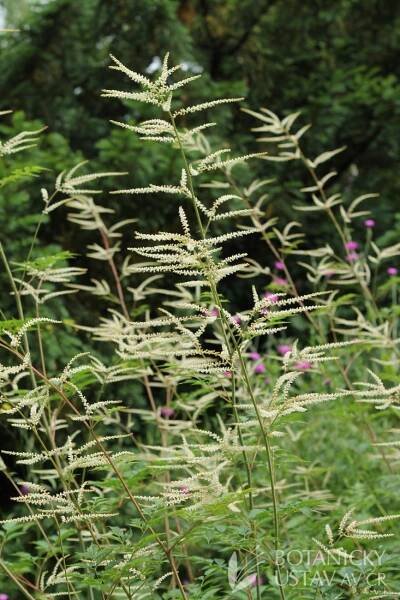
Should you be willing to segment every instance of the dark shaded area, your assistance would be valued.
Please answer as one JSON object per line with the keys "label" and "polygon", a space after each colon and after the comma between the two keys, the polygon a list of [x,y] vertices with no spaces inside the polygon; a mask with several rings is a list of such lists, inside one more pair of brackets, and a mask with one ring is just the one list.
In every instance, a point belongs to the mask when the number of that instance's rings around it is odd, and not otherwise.
{"label": "dark shaded area", "polygon": [[[65,136],[73,150],[80,150],[89,158],[99,157],[99,141],[110,136],[109,118],[122,119],[126,110],[119,102],[107,102],[99,96],[101,88],[116,85],[115,73],[105,69],[110,51],[137,71],[144,71],[155,56],[163,56],[168,49],[174,61],[185,61],[189,67],[200,64],[207,74],[191,92],[196,99],[244,93],[250,107],[267,106],[276,112],[303,111],[304,120],[314,123],[310,153],[317,153],[328,147],[347,146],[347,151],[335,162],[340,176],[344,177],[351,163],[368,172],[363,174],[363,189],[378,187],[382,192],[390,185],[397,187],[394,176],[387,178],[387,171],[395,166],[398,154],[398,141],[392,133],[399,124],[399,67],[400,6],[393,2],[342,0],[328,6],[326,2],[266,1],[151,0],[147,2],[131,0],[89,0],[80,4],[69,0],[51,0],[20,22],[21,33],[2,37],[2,54],[0,60],[1,107],[24,111],[29,118],[39,118],[53,131]],[[237,144],[247,133],[249,120],[231,108],[225,111],[225,131]]]}

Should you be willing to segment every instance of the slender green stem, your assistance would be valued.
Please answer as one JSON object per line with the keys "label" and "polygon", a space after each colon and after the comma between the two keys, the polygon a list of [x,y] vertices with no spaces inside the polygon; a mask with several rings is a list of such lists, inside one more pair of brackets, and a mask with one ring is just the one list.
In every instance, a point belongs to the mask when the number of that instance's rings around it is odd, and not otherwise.
{"label": "slender green stem", "polygon": [[[43,341],[41,333],[41,327],[40,322],[38,322],[37,327],[37,333],[39,352],[41,363],[42,370],[45,375],[47,375],[46,368],[45,353],[44,355]],[[36,300],[35,305],[36,318],[39,319],[40,317],[40,313],[39,304]]]}
{"label": "slender green stem", "polygon": [[[21,277],[20,291],[22,289],[23,283],[25,277],[26,271],[26,264],[30,261],[33,251],[35,245],[38,237],[39,232],[44,220],[44,215],[46,214],[42,210],[39,221],[36,227],[35,231],[28,253],[27,257],[25,261],[25,265]],[[45,209],[47,208],[59,191],[55,190],[50,197],[46,200],[45,205]]]}
{"label": "slender green stem", "polygon": [[[10,284],[14,293],[19,319],[24,322],[24,313],[22,305],[20,293],[17,287],[11,270],[1,241],[0,242],[0,255],[10,282]],[[25,351],[28,355],[29,351],[29,344],[26,331],[23,336]],[[36,383],[35,376],[31,368],[30,370],[32,384],[35,388]]]}
{"label": "slender green stem", "polygon": [[[240,348],[234,335],[229,326],[215,282],[211,274],[209,278],[209,283],[213,300],[218,308],[221,321],[223,325],[222,330],[224,339],[230,358],[236,353],[239,359],[241,372],[255,412],[261,431],[267,458],[269,478],[271,490],[273,510],[274,534],[275,539],[274,542],[275,551],[279,550],[279,525],[278,502],[276,490],[274,471],[273,457],[268,435],[265,429],[257,403],[254,396],[246,365]],[[201,238],[205,240],[205,233],[198,207],[196,201],[196,197],[189,165],[174,118],[170,111],[169,115],[184,164],[188,180],[192,203],[195,213]],[[282,579],[279,565],[275,562],[281,600],[285,600],[285,595],[282,583]],[[257,581],[257,594],[259,594],[259,581]]]}
{"label": "slender green stem", "polygon": [[67,588],[68,598],[71,598],[71,586],[72,588],[72,593],[74,593],[73,588],[71,585],[69,580],[67,567],[66,562],[65,554],[63,546],[62,538],[61,534],[60,525],[57,517],[55,514],[55,520],[57,527],[58,538],[61,550],[62,556],[62,561]]}

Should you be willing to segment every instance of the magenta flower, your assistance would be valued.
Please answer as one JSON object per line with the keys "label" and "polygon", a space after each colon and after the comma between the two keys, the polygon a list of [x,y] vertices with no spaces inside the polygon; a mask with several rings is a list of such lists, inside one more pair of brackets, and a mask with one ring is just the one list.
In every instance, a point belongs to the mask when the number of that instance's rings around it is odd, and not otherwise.
{"label": "magenta flower", "polygon": [[257,374],[261,374],[265,373],[266,369],[264,364],[262,363],[258,363],[260,364],[255,365],[254,369],[254,373]]}
{"label": "magenta flower", "polygon": [[[180,489],[181,493],[185,495],[189,494],[189,488],[186,486],[181,486]],[[1,600],[1,597],[0,599]]]}
{"label": "magenta flower", "polygon": [[355,252],[351,252],[347,254],[346,259],[349,262],[355,262],[359,257],[359,255]]}
{"label": "magenta flower", "polygon": [[9,600],[9,595],[5,593],[0,593],[0,600]]}
{"label": "magenta flower", "polygon": [[237,315],[232,316],[232,318],[233,322],[234,322],[238,325],[240,325],[242,321],[241,316],[237,314]]}
{"label": "magenta flower", "polygon": [[358,242],[354,241],[350,241],[345,243],[345,248],[348,250],[357,250],[359,246]]}
{"label": "magenta flower", "polygon": [[398,269],[395,267],[389,267],[387,270],[387,274],[390,276],[396,276],[398,273]]}
{"label": "magenta flower", "polygon": [[304,360],[300,360],[295,364],[295,368],[298,370],[304,371],[308,370],[312,368],[312,364],[310,361]]}
{"label": "magenta flower", "polygon": [[278,295],[270,292],[265,292],[263,295],[263,297],[269,301],[270,303],[274,303],[278,301],[279,297]]}
{"label": "magenta flower", "polygon": [[280,344],[282,345],[278,345],[277,348],[278,353],[282,355],[283,356],[288,353],[291,352],[292,348],[290,345],[284,344]]}
{"label": "magenta flower", "polygon": [[261,355],[258,352],[254,351],[249,353],[249,358],[254,361],[260,360],[261,359]]}
{"label": "magenta flower", "polygon": [[[160,413],[163,418],[169,418],[173,416],[174,416],[175,412],[173,408],[167,406],[163,406],[160,410]],[[1,600],[1,597],[0,599]]]}
{"label": "magenta flower", "polygon": [[223,373],[223,375],[227,378],[232,378],[232,371],[230,370],[225,370]]}
{"label": "magenta flower", "polygon": [[283,261],[277,260],[279,261],[275,261],[274,265],[277,270],[285,270],[285,265]]}
{"label": "magenta flower", "polygon": [[288,285],[288,283],[287,279],[279,277],[274,277],[274,279],[273,280],[276,285],[284,287]]}
{"label": "magenta flower", "polygon": [[212,316],[218,317],[219,315],[219,309],[216,307],[215,307],[209,311],[209,315]]}
{"label": "magenta flower", "polygon": [[367,228],[371,228],[375,227],[376,223],[377,222],[373,219],[369,218],[369,219],[364,220],[364,226]]}

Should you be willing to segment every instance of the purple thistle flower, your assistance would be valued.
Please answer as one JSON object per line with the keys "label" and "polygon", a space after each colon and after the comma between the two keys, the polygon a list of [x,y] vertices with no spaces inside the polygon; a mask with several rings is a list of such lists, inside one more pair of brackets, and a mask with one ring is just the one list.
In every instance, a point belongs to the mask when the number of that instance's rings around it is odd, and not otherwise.
{"label": "purple thistle flower", "polygon": [[[173,416],[174,416],[175,412],[173,408],[166,406],[162,406],[160,410],[160,413],[163,418],[167,418],[167,419]],[[1,600],[1,597],[0,599]]]}
{"label": "purple thistle flower", "polygon": [[254,351],[249,353],[249,358],[254,361],[260,360],[261,359],[261,355],[258,352]]}
{"label": "purple thistle flower", "polygon": [[9,600],[9,595],[5,593],[0,593],[0,600]]}
{"label": "purple thistle flower", "polygon": [[398,269],[395,267],[389,267],[387,270],[387,274],[390,276],[396,276],[398,273]]}
{"label": "purple thistle flower", "polygon": [[277,346],[277,352],[283,356],[288,353],[291,352],[292,348],[290,345],[285,344],[281,344]]}
{"label": "purple thistle flower", "polygon": [[349,262],[355,262],[359,257],[359,255],[355,252],[351,252],[347,254],[346,259]]}
{"label": "purple thistle flower", "polygon": [[376,223],[377,222],[373,219],[369,218],[369,219],[364,220],[364,226],[367,228],[371,228],[375,227]]}
{"label": "purple thistle flower", "polygon": [[[24,483],[19,486],[19,491],[22,496],[28,495],[29,493],[29,486],[26,484]],[[1,594],[0,596],[0,600],[1,600]]]}
{"label": "purple thistle flower", "polygon": [[261,374],[265,373],[266,369],[264,364],[262,363],[258,363],[260,364],[255,365],[254,369],[254,373],[257,374]]}
{"label": "purple thistle flower", "polygon": [[277,270],[285,270],[285,265],[283,261],[279,260],[277,261],[275,261],[274,265]]}
{"label": "purple thistle flower", "polygon": [[304,371],[308,370],[312,368],[312,364],[310,361],[306,360],[300,360],[295,364],[295,368],[298,370]]}
{"label": "purple thistle flower", "polygon": [[348,250],[357,250],[359,246],[358,242],[354,241],[350,241],[345,243],[345,248]]}

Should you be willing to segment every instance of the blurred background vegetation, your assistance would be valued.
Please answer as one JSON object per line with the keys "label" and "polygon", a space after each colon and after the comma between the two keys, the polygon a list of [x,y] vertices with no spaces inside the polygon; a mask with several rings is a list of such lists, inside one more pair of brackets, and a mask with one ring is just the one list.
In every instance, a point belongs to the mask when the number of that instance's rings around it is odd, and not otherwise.
{"label": "blurred background vegetation", "polygon": [[[398,176],[400,100],[400,63],[397,56],[400,43],[400,3],[377,0],[317,0],[301,2],[297,0],[93,0],[0,0],[3,26],[19,30],[0,35],[0,109],[14,109],[14,114],[1,120],[0,136],[11,136],[24,129],[47,127],[37,148],[13,157],[12,168],[32,166],[43,168],[39,181],[31,177],[0,189],[0,233],[13,261],[25,259],[41,208],[40,186],[51,186],[57,173],[87,158],[90,171],[128,171],[123,188],[175,181],[179,169],[174,152],[162,145],[145,145],[136,137],[111,125],[110,120],[135,120],[143,117],[139,105],[106,100],[100,97],[102,87],[114,88],[121,80],[107,68],[110,52],[137,71],[156,71],[165,52],[170,50],[173,63],[182,62],[189,73],[203,72],[204,76],[182,94],[182,102],[202,101],[223,96],[246,96],[243,104],[256,110],[263,105],[282,115],[300,110],[302,122],[314,125],[305,140],[308,156],[345,145],[347,149],[333,159],[338,176],[334,184],[349,198],[366,192],[379,192],[381,196],[368,204],[377,222],[376,233],[389,241],[400,236],[400,180]],[[285,222],[297,217],[292,207],[301,186],[310,183],[296,166],[255,161],[240,173],[244,181],[254,177],[275,177],[270,187],[267,211]],[[118,218],[140,218],[141,226],[153,231],[175,221],[176,205],[162,197],[147,197],[145,204],[136,196],[116,197],[105,195],[101,201],[116,210]],[[220,125],[213,141],[217,144],[229,143],[236,153],[262,149],[249,131],[254,122],[234,104],[214,111],[209,117]],[[49,226],[42,228],[37,252],[54,252],[61,248],[80,255],[93,240],[67,221],[61,212],[54,212]],[[306,218],[306,243],[314,246],[331,235],[329,227],[312,216]],[[67,310],[78,313],[81,321],[103,310],[88,296],[87,305],[74,305]],[[0,178],[10,171],[7,160],[0,165]],[[65,318],[69,313],[59,300],[56,309]],[[105,191],[122,185],[112,180],[105,182]],[[234,291],[239,305],[241,300],[240,289]],[[257,241],[251,253],[257,258]],[[75,336],[71,336],[70,344],[77,344]]]}

